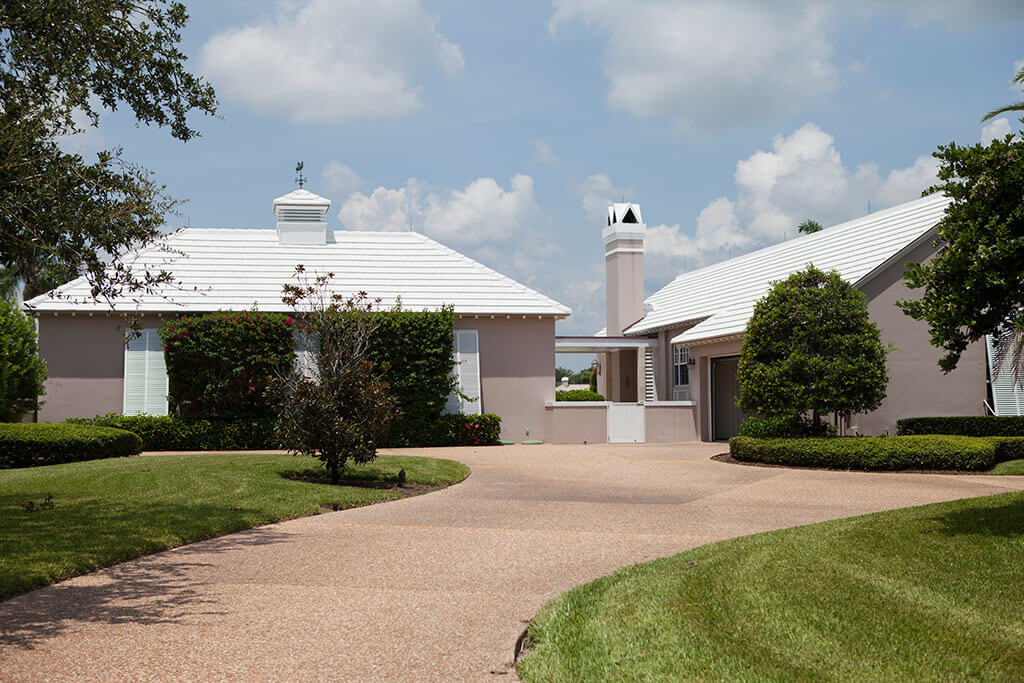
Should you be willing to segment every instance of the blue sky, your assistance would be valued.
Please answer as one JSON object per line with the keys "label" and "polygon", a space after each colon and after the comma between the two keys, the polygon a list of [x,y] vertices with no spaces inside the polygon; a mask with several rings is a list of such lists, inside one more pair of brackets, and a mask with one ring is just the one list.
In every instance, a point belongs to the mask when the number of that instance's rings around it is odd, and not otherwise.
{"label": "blue sky", "polygon": [[139,128],[123,111],[103,116],[100,127],[65,143],[83,152],[121,144],[127,158],[150,168],[172,196],[187,200],[171,227],[273,227],[272,199],[293,189],[294,162],[304,160],[309,189],[332,199],[331,225],[353,229],[416,229],[574,308],[574,315],[557,328],[560,334],[590,334],[603,325],[602,217],[608,200],[638,200],[650,232],[645,257],[649,294],[678,273],[793,236],[796,224],[809,217],[827,225],[917,197],[935,175],[931,151],[950,140],[968,144],[1021,127],[1012,117],[985,130],[979,119],[987,110],[1020,98],[1009,82],[1023,55],[1024,3],[1007,0],[865,0],[859,3],[722,1],[566,0],[509,3],[453,0],[222,0],[187,3],[192,19],[182,41],[192,69],[206,76],[219,93],[219,118],[193,118],[203,137],[183,144],[159,129]]}

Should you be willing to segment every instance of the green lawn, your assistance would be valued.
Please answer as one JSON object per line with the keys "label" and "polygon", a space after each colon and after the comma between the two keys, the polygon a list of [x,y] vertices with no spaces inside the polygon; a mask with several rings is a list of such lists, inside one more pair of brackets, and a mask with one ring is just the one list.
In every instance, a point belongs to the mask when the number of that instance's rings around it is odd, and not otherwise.
{"label": "green lawn", "polygon": [[[352,507],[402,497],[391,489],[307,483],[288,477],[308,473],[320,465],[314,458],[285,455],[205,455],[116,458],[33,468],[0,470],[0,600],[33,588],[153,552],[279,520],[318,513],[323,507]],[[409,484],[446,485],[466,478],[470,469],[455,461],[415,457],[380,456],[372,463],[349,470],[353,479],[392,482],[403,467]],[[52,494],[52,508],[41,505]],[[23,508],[31,501],[37,509],[30,511]]]}
{"label": "green lawn", "polygon": [[535,649],[520,662],[519,673],[525,681],[606,680],[958,680],[963,679],[1024,680],[1024,494],[1016,493],[887,512],[725,541],[651,563],[631,567],[568,592],[546,605],[529,626]]}
{"label": "green lawn", "polygon": [[1018,459],[999,463],[991,472],[991,474],[1000,475],[1024,475],[1024,459]]}

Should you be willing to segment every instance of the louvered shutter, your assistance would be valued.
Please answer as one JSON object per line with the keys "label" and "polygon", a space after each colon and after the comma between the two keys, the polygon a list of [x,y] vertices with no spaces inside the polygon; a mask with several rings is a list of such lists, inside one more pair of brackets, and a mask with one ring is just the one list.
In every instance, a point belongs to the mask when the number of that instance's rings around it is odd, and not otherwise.
{"label": "louvered shutter", "polygon": [[167,393],[168,389],[168,381],[161,339],[157,329],[144,329],[137,338],[130,340],[125,350],[124,395],[123,413],[127,415],[146,413],[153,415],[168,415]]}
{"label": "louvered shutter", "polygon": [[1009,360],[1004,361],[1004,368],[994,368],[995,353],[994,355],[995,339],[992,335],[987,335],[986,342],[988,356],[989,372],[993,403],[992,409],[995,415],[1004,416],[1019,416],[1024,415],[1024,390],[1015,385],[1012,368],[1007,367]]}
{"label": "louvered shutter", "polygon": [[454,330],[454,355],[455,365],[453,372],[457,380],[457,387],[469,400],[464,399],[456,393],[450,395],[446,404],[445,413],[482,414],[482,406],[478,336],[477,330]]}
{"label": "louvered shutter", "polygon": [[147,351],[147,368],[145,412],[151,415],[168,415],[168,379],[162,342],[158,330],[148,330]]}

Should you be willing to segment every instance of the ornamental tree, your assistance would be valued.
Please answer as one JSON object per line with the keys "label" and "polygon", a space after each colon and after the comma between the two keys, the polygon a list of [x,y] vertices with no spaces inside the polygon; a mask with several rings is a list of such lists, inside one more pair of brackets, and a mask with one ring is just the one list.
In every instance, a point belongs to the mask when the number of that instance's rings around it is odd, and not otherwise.
{"label": "ornamental tree", "polygon": [[372,361],[372,339],[381,320],[373,313],[380,300],[371,301],[364,291],[350,298],[329,292],[333,273],[309,276],[301,265],[296,268],[297,284],[285,284],[283,300],[294,308],[300,358],[290,371],[280,374],[275,384],[274,395],[278,418],[277,437],[283,447],[295,453],[316,456],[329,471],[332,483],[339,483],[341,471],[349,460],[360,464],[375,459],[377,445],[383,442],[400,410],[382,373],[386,370]]}
{"label": "ornamental tree", "polygon": [[1011,134],[989,144],[964,147],[951,143],[932,155],[942,161],[938,175],[940,183],[927,189],[926,194],[942,192],[952,199],[937,227],[938,254],[926,264],[909,264],[905,273],[907,287],[924,289],[920,299],[898,302],[905,313],[928,324],[932,344],[947,351],[939,361],[940,368],[947,373],[954,369],[967,345],[991,334],[999,338],[1003,352],[1014,348],[1016,380],[1021,383],[1021,333],[1024,328],[1024,164],[1024,142],[1020,135]]}
{"label": "ornamental tree", "polygon": [[887,350],[882,344],[878,327],[870,321],[865,296],[833,271],[826,273],[812,266],[772,285],[767,295],[756,303],[753,315],[747,326],[738,367],[739,405],[745,412],[762,417],[810,415],[814,433],[822,432],[821,415],[832,413],[844,416],[877,408],[884,398],[888,377],[885,362]]}
{"label": "ornamental tree", "polygon": [[29,412],[39,408],[39,396],[45,393],[46,365],[38,354],[38,344],[33,321],[25,315],[11,302],[0,299],[0,422],[16,422]]}

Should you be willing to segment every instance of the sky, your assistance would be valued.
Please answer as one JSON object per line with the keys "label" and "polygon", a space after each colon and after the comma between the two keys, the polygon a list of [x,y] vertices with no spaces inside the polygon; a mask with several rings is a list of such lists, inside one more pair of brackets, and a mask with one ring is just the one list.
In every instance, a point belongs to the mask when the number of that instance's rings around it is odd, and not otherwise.
{"label": "sky", "polygon": [[272,199],[295,189],[295,163],[303,160],[308,189],[332,200],[330,226],[335,229],[419,231],[573,308],[573,315],[557,325],[557,334],[592,334],[604,325],[603,250],[600,235],[609,201],[638,201],[646,224],[645,285],[649,295],[680,273],[792,237],[807,218],[827,226],[912,199],[935,181],[937,146],[954,142],[974,145],[1022,128],[1015,116],[982,123],[984,112],[1022,98],[1010,79],[1024,63],[1024,4],[1016,0],[864,0],[853,2],[726,0],[568,0],[509,2],[487,0],[220,0],[185,3],[192,17],[181,42],[190,69],[208,79],[219,96],[218,116],[190,118],[202,137],[182,144],[164,130],[137,126],[129,110],[104,114],[99,127],[64,141],[64,147],[89,155],[106,147],[123,146],[125,158],[149,168],[171,196],[185,201],[167,226],[273,228]]}

